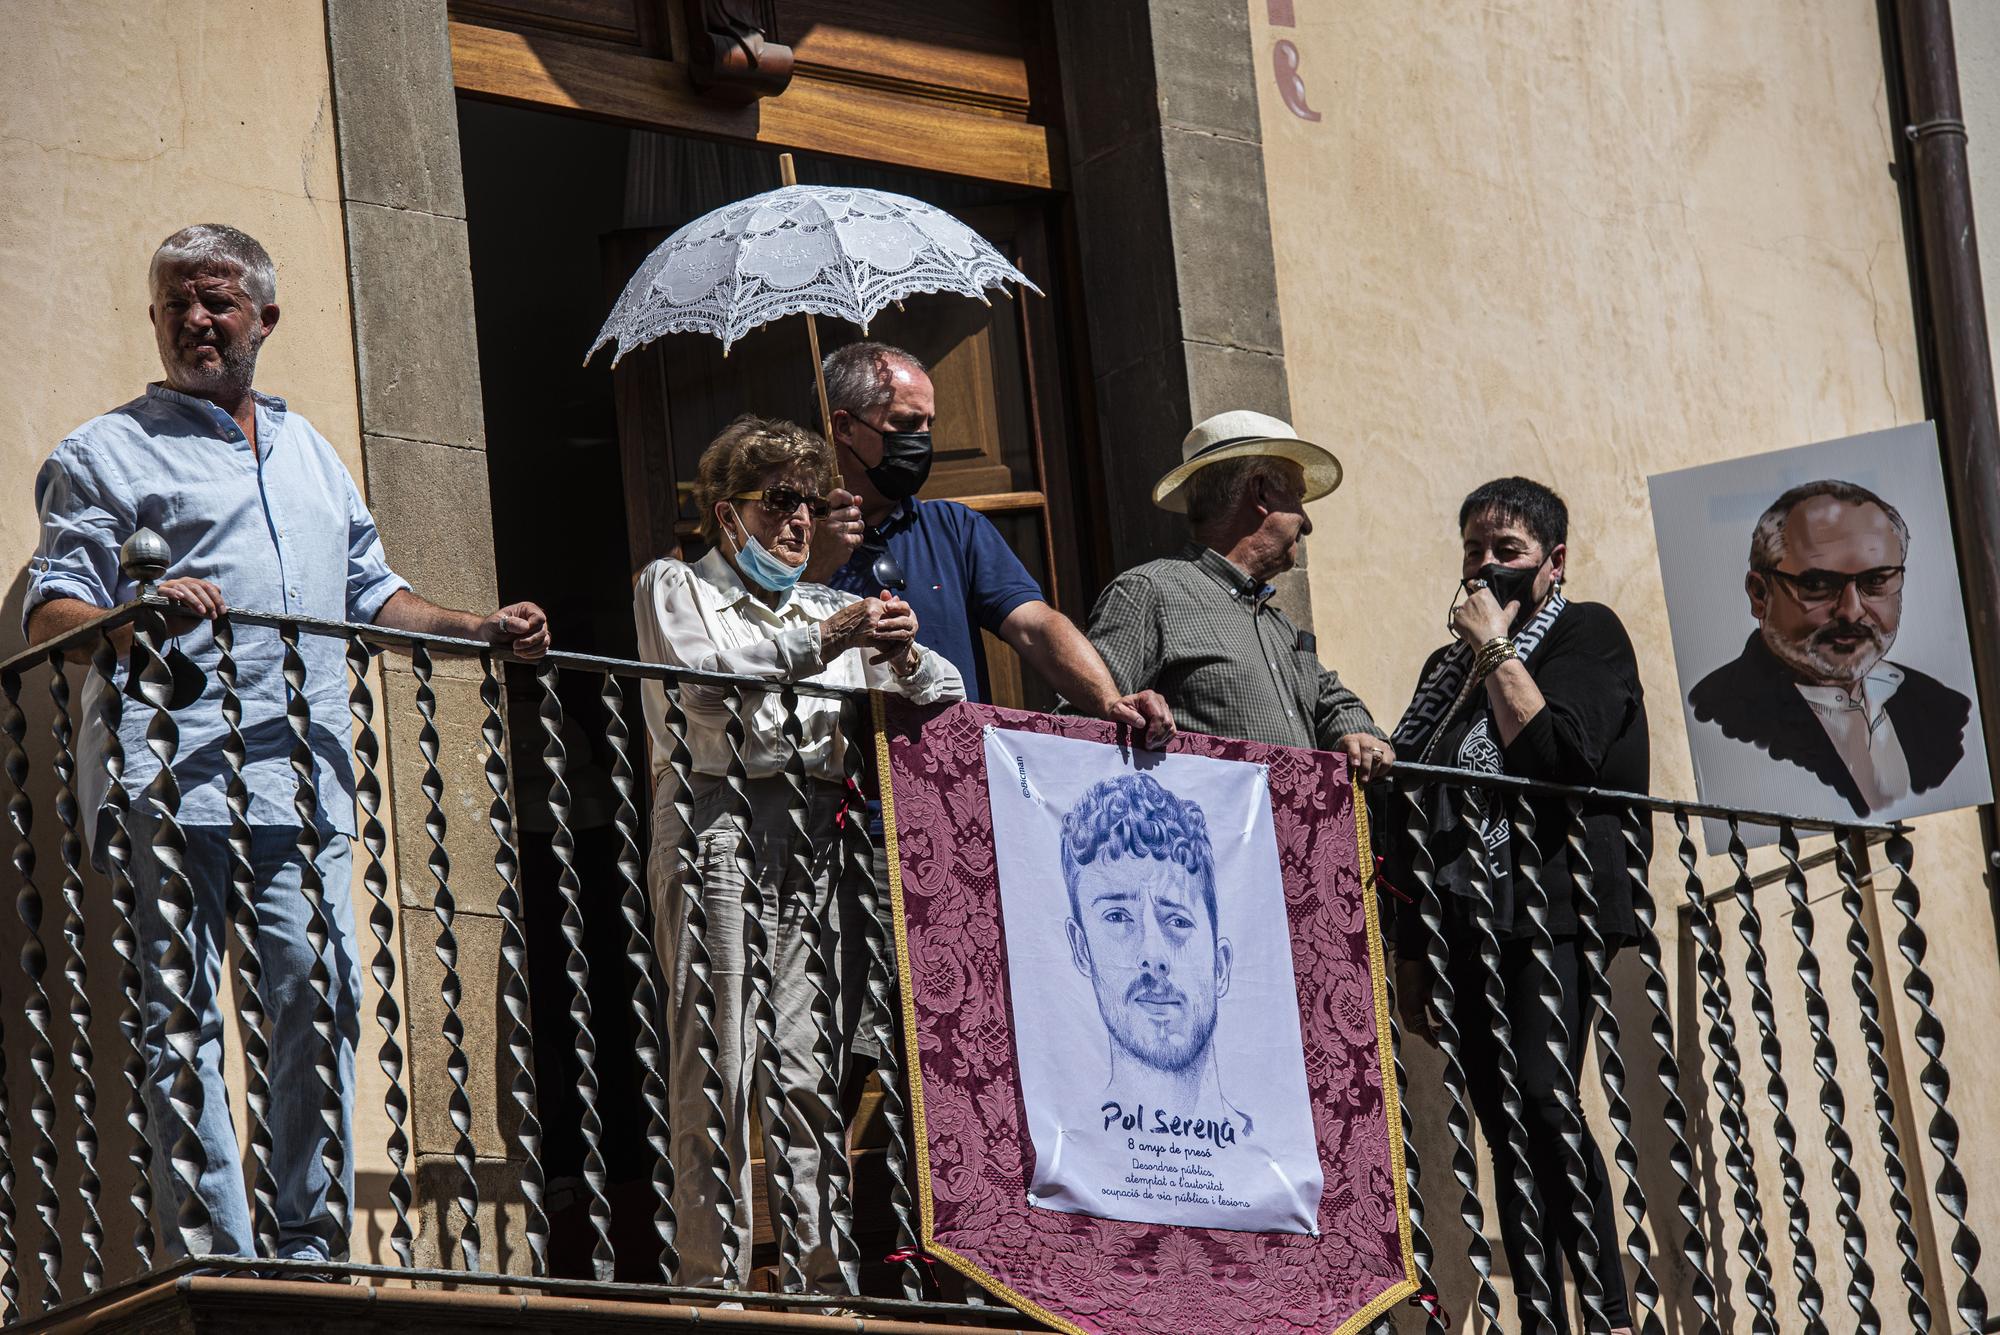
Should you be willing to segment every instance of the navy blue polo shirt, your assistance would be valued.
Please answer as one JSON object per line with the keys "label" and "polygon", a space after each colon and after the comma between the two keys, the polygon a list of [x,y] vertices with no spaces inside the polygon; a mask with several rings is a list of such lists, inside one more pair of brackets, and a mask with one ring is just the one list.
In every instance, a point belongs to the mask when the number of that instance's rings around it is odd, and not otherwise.
{"label": "navy blue polo shirt", "polygon": [[870,573],[875,553],[885,548],[905,574],[909,586],[900,593],[918,615],[918,643],[950,660],[962,675],[968,700],[984,701],[988,694],[987,668],[979,629],[997,633],[1005,618],[1025,603],[1044,599],[1043,591],[989,519],[953,500],[904,500],[879,528],[868,534],[861,549],[828,581],[832,587],[866,597],[881,592]]}

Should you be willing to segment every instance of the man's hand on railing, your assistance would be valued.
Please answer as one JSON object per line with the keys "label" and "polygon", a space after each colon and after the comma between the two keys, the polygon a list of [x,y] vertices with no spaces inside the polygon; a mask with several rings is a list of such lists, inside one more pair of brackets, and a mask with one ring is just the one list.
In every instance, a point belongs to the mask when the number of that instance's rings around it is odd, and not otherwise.
{"label": "man's hand on railing", "polygon": [[1395,762],[1395,751],[1389,742],[1367,733],[1357,732],[1344,735],[1338,741],[1338,749],[1349,758],[1351,779],[1358,784],[1366,784],[1386,775]]}
{"label": "man's hand on railing", "polygon": [[192,577],[177,577],[161,581],[155,588],[158,594],[187,611],[183,613],[169,614],[166,619],[167,631],[174,635],[185,633],[201,620],[212,620],[228,611],[228,605],[218,586],[206,580]]}
{"label": "man's hand on railing", "polygon": [[531,659],[543,656],[550,649],[550,634],[546,614],[536,603],[524,601],[502,607],[481,621],[477,637],[491,644],[508,649],[523,658]]}
{"label": "man's hand on railing", "polygon": [[1177,730],[1171,709],[1164,697],[1154,690],[1146,690],[1114,698],[1102,710],[1103,717],[1109,721],[1130,727],[1143,736],[1145,746],[1154,749],[1163,748],[1175,735]]}
{"label": "man's hand on railing", "polygon": [[524,601],[506,605],[482,619],[478,614],[439,606],[406,588],[397,590],[377,612],[373,623],[386,629],[480,641],[529,659],[538,658],[548,652],[551,642],[546,613],[536,604]]}

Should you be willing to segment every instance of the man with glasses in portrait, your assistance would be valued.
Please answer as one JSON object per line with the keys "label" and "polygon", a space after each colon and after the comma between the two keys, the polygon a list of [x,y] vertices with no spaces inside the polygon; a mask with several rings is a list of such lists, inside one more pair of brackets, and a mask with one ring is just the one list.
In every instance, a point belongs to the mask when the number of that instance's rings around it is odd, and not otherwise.
{"label": "man with glasses in portrait", "polygon": [[1688,695],[1696,720],[1767,753],[1772,760],[1800,767],[1844,799],[1858,817],[1879,813],[1943,783],[1962,759],[1971,701],[1931,676],[1888,658],[1901,621],[1909,527],[1895,507],[1865,488],[1839,480],[1821,480],[1788,489],[1764,511],[1754,530],[1745,587],[1758,626],[1737,658],[1705,676]]}

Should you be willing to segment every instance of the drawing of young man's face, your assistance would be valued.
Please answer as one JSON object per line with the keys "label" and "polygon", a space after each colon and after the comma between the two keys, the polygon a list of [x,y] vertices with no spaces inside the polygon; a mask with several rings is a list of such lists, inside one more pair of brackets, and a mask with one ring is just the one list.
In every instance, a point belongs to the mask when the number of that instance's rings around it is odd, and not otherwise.
{"label": "drawing of young man's face", "polygon": [[1097,1004],[1114,1043],[1139,1060],[1164,1071],[1180,1073],[1206,1057],[1215,1027],[1218,1001],[1230,986],[1231,946],[1219,936],[1211,898],[1201,878],[1176,861],[1141,855],[1099,858],[1077,872],[1072,893],[1073,915],[1066,926],[1075,966],[1091,980]]}

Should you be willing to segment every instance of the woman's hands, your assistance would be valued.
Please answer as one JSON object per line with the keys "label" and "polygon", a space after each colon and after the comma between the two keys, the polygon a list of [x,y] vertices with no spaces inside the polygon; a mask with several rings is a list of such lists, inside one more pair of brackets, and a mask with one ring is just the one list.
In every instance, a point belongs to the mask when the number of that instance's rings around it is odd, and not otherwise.
{"label": "woman's hands", "polygon": [[885,663],[899,676],[909,675],[918,665],[920,651],[915,640],[919,620],[910,605],[886,589],[877,596],[847,604],[820,623],[822,658],[826,662],[853,648],[867,648],[875,652],[872,661]]}
{"label": "woman's hands", "polygon": [[1475,650],[1496,638],[1511,638],[1512,623],[1520,608],[1518,601],[1501,605],[1483,581],[1473,580],[1467,598],[1452,610],[1451,623],[1454,633],[1467,645]]}

